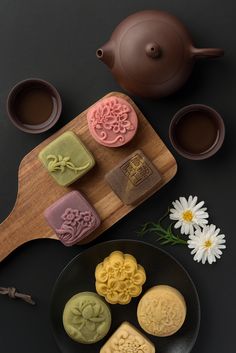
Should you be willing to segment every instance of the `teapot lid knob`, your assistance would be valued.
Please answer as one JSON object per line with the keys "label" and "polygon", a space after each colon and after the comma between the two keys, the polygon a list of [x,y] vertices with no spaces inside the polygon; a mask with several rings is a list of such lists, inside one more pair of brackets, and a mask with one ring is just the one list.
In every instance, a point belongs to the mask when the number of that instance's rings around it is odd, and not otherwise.
{"label": "teapot lid knob", "polygon": [[160,45],[155,42],[150,42],[152,43],[148,43],[145,48],[146,54],[148,56],[152,58],[157,58],[161,56],[161,49]]}

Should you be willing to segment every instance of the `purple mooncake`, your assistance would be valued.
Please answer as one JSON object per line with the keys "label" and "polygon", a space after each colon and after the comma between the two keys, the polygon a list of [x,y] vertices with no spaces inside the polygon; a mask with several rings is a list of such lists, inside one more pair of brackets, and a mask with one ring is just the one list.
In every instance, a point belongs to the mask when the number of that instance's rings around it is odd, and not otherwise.
{"label": "purple mooncake", "polygon": [[100,225],[101,221],[96,211],[89,203],[81,193],[77,191],[73,191],[66,194],[45,210],[44,215],[48,223],[53,229],[57,235],[60,241],[66,246],[71,246],[78,243],[83,240],[87,237]]}

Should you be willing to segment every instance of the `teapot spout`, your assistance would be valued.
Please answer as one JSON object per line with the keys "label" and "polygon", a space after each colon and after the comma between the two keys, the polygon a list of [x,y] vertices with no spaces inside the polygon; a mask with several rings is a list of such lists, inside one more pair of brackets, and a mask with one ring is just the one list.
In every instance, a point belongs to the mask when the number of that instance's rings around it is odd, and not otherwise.
{"label": "teapot spout", "polygon": [[105,63],[110,69],[113,67],[114,61],[114,52],[113,47],[111,42],[110,41],[106,43],[103,46],[98,49],[97,48],[96,54],[97,58]]}

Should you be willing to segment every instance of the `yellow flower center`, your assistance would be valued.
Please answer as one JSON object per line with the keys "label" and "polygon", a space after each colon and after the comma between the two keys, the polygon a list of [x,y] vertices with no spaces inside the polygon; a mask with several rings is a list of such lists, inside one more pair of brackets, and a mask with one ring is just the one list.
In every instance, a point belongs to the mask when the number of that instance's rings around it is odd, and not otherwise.
{"label": "yellow flower center", "polygon": [[206,248],[210,248],[212,246],[212,242],[210,240],[206,240],[204,244],[205,249]]}
{"label": "yellow flower center", "polygon": [[184,221],[189,222],[191,222],[193,219],[193,215],[192,211],[188,210],[184,212],[183,212],[182,216],[184,220]]}

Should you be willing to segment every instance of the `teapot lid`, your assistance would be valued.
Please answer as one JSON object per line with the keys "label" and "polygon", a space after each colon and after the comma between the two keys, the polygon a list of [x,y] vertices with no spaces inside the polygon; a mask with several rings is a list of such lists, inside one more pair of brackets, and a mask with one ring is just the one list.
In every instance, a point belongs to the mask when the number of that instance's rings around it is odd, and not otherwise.
{"label": "teapot lid", "polygon": [[[118,32],[122,29],[123,34],[120,40],[119,51],[120,63],[124,71],[129,78],[140,84],[147,85],[161,85],[172,79],[181,69],[182,66],[186,64],[186,59],[189,59],[189,48],[191,44],[191,40],[186,30],[178,19],[171,15],[160,11],[144,11],[133,15],[129,17],[119,25],[123,28],[118,28]],[[114,32],[115,36],[119,34]],[[124,31],[124,26],[127,29]]]}

